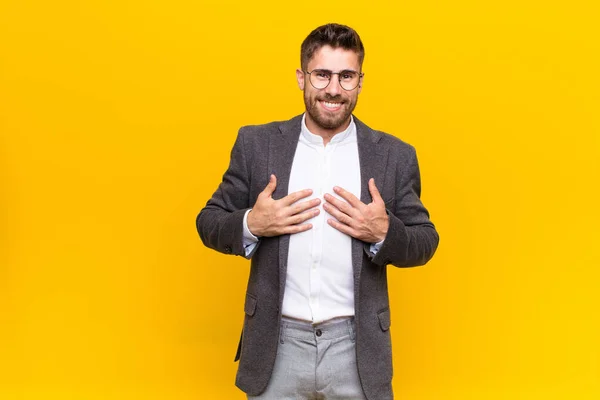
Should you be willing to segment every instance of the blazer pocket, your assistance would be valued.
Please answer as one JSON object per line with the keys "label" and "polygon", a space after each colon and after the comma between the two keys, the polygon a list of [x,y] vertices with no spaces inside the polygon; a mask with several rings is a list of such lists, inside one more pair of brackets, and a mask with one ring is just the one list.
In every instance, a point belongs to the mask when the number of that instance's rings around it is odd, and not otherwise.
{"label": "blazer pocket", "polygon": [[256,297],[248,293],[247,292],[244,308],[244,312],[249,316],[253,316],[255,313],[257,302],[257,301]]}
{"label": "blazer pocket", "polygon": [[390,313],[389,309],[385,309],[381,311],[377,313],[377,315],[379,322],[380,328],[384,331],[388,331],[391,325],[390,314]]}
{"label": "blazer pocket", "polygon": [[390,210],[393,212],[395,212],[395,198],[393,197],[391,198],[384,198],[384,205],[386,209],[386,210]]}

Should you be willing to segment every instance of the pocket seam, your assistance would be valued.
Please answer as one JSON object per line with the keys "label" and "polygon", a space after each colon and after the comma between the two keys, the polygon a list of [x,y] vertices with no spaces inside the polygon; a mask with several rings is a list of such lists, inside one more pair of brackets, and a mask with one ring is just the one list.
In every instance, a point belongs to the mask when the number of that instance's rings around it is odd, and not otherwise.
{"label": "pocket seam", "polygon": [[390,313],[389,309],[385,309],[378,312],[377,315],[379,322],[380,327],[383,332],[384,330],[384,332],[389,330],[391,326]]}
{"label": "pocket seam", "polygon": [[246,294],[246,299],[244,307],[244,311],[248,316],[252,316],[254,315],[256,310],[257,300],[255,296],[249,293]]}

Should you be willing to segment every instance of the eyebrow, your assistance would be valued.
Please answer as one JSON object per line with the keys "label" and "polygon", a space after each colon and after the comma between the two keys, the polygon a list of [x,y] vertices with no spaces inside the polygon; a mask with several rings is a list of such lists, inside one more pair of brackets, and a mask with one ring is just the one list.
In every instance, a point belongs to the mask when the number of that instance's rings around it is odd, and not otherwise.
{"label": "eyebrow", "polygon": [[[332,73],[336,73],[328,69],[318,68],[316,68],[312,70],[315,71],[319,71]],[[345,69],[338,72],[337,73],[344,73],[344,72],[348,73],[349,72],[353,73],[357,73],[359,72],[351,69]]]}

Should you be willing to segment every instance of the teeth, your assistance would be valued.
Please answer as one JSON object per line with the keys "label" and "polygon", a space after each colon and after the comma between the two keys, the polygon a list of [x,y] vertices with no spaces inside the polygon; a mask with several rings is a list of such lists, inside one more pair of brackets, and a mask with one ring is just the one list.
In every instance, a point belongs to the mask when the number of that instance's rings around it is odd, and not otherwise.
{"label": "teeth", "polygon": [[323,102],[326,107],[331,108],[336,108],[342,103],[335,103],[327,102]]}

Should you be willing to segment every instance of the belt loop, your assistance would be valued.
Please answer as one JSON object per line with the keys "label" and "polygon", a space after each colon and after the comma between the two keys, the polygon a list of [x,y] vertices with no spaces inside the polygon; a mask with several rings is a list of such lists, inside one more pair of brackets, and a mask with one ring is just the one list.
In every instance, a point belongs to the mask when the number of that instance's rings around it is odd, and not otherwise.
{"label": "belt loop", "polygon": [[352,342],[355,342],[355,332],[354,321],[352,318],[347,320],[348,331]]}

